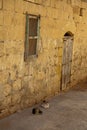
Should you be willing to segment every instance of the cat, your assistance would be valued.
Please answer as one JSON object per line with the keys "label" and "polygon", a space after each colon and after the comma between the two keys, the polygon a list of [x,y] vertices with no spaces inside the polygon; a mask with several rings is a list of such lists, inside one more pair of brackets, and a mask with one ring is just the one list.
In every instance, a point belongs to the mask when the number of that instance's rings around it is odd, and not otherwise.
{"label": "cat", "polygon": [[49,108],[49,104],[45,99],[41,105],[41,107],[45,108],[45,109]]}
{"label": "cat", "polygon": [[32,109],[32,114],[36,114],[36,115],[44,113],[37,107],[36,107]]}

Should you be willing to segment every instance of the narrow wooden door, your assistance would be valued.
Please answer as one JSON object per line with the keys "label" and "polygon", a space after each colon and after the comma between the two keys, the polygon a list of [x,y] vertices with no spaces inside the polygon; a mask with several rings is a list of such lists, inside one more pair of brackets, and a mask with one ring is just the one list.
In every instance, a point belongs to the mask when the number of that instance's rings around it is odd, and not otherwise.
{"label": "narrow wooden door", "polygon": [[72,57],[72,52],[73,44],[73,40],[72,36],[65,36],[64,39],[63,55],[62,64],[62,74],[61,81],[62,79],[61,84],[62,82],[61,87],[62,90],[66,89],[68,83],[69,84],[70,83],[71,75],[71,71]]}

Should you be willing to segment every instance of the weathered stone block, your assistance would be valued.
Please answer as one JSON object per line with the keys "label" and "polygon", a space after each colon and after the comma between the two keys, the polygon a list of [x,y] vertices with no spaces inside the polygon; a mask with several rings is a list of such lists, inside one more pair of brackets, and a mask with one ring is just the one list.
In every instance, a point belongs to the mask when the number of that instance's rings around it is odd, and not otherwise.
{"label": "weathered stone block", "polygon": [[56,0],[51,0],[51,7],[54,7],[55,9],[56,5]]}
{"label": "weathered stone block", "polygon": [[12,40],[8,40],[4,42],[4,49],[7,56],[10,54],[18,54],[19,55],[23,54],[24,50],[24,46],[23,43],[25,42],[18,40],[14,41]]}
{"label": "weathered stone block", "polygon": [[49,0],[42,0],[42,4],[45,6],[50,6],[51,5],[51,1]]}
{"label": "weathered stone block", "polygon": [[20,79],[16,80],[13,84],[13,91],[17,91],[21,90],[21,80]]}
{"label": "weathered stone block", "polygon": [[11,96],[8,96],[3,100],[2,105],[3,106],[6,108],[7,107],[8,108],[10,104],[11,106]]}
{"label": "weathered stone block", "polygon": [[14,18],[14,14],[8,11],[4,11],[3,14],[3,18],[4,22],[2,23],[6,26],[14,24],[12,23]]}
{"label": "weathered stone block", "polygon": [[42,4],[42,0],[34,0],[33,2],[40,4]]}
{"label": "weathered stone block", "polygon": [[[20,64],[21,62],[22,55],[10,54],[9,53],[6,57],[6,60],[4,61],[5,65],[4,65],[6,69],[11,69],[14,65],[22,67],[21,66]],[[10,59],[10,60],[9,61],[9,59]]]}
{"label": "weathered stone block", "polygon": [[[37,15],[46,16],[47,11],[46,13],[46,7],[39,5],[30,3],[26,5],[26,9],[28,14],[32,14]],[[24,12],[26,12],[25,9]]]}
{"label": "weathered stone block", "polygon": [[[15,0],[14,3],[15,1],[14,8],[15,12],[20,12],[22,15],[23,12],[26,8],[26,4],[29,4],[26,2],[25,4],[25,1],[19,0]],[[25,8],[25,9],[24,10],[24,8]]]}
{"label": "weathered stone block", "polygon": [[8,0],[10,1],[6,0],[3,0],[3,9],[5,10],[14,11],[14,0]]}
{"label": "weathered stone block", "polygon": [[3,25],[3,11],[0,10],[0,25]]}
{"label": "weathered stone block", "polygon": [[8,71],[4,70],[2,71],[0,71],[0,84],[3,84],[7,82],[9,74]]}
{"label": "weathered stone block", "polygon": [[58,48],[58,55],[59,57],[63,55],[63,48]]}
{"label": "weathered stone block", "polygon": [[4,8],[3,7],[3,0],[0,0],[0,9]]}
{"label": "weathered stone block", "polygon": [[[4,56],[5,54],[4,44],[3,41],[0,41],[0,57]],[[1,60],[0,59],[0,61],[1,61]]]}
{"label": "weathered stone block", "polygon": [[3,92],[5,96],[6,96],[10,95],[12,91],[10,90],[12,90],[10,85],[9,84],[5,84],[7,85],[4,85]]}
{"label": "weathered stone block", "polygon": [[56,71],[58,75],[58,80],[61,80],[61,73],[62,67],[63,66],[59,65],[56,67]]}
{"label": "weathered stone block", "polygon": [[0,26],[0,40],[1,42],[4,41],[4,27],[2,26]]}
{"label": "weathered stone block", "polygon": [[19,104],[21,100],[21,96],[20,93],[16,93],[12,95],[12,103],[13,105],[18,104]]}
{"label": "weathered stone block", "polygon": [[[10,26],[6,26],[3,31],[5,32],[4,35],[4,39],[7,40],[14,40],[18,41],[19,40],[24,41],[25,35],[25,27],[17,25],[18,26],[14,26],[12,25]],[[10,29],[9,30],[9,28],[10,28]],[[20,34],[20,35],[19,36],[19,34]]]}
{"label": "weathered stone block", "polygon": [[28,88],[30,81],[29,83],[30,76],[24,76],[22,80],[22,88],[25,88],[23,89]]}
{"label": "weathered stone block", "polygon": [[47,8],[47,17],[54,18],[56,18],[57,20],[58,16],[58,10],[54,8],[49,8],[51,7]]}

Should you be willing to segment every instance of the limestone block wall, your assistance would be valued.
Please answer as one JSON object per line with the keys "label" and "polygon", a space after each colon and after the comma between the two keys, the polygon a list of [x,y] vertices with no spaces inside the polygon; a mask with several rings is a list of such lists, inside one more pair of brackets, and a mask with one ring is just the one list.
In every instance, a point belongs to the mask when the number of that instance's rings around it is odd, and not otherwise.
{"label": "limestone block wall", "polygon": [[[86,38],[87,32],[87,3],[76,0],[0,0],[0,117],[10,114],[18,110],[32,105],[39,102],[44,99],[59,93],[60,89],[61,81],[62,61],[63,49],[63,39],[64,35],[67,31],[71,31],[74,35],[73,54],[72,60],[71,79],[71,85],[87,77],[87,36]],[[38,57],[33,58],[26,62],[24,60],[24,52],[25,36],[26,16],[26,12],[30,14],[39,15],[41,16],[40,21],[40,37],[38,45]],[[82,12],[80,11],[82,7]]]}
{"label": "limestone block wall", "polygon": [[[86,57],[87,53],[87,30],[85,29],[87,26],[87,17],[86,19],[87,15],[87,2],[80,2],[78,5],[78,2],[75,6],[73,3],[73,9],[74,13],[73,16],[76,29],[75,35],[74,36],[74,40],[73,53],[73,57],[72,70],[72,74],[71,78],[72,80],[72,84],[77,82],[83,79],[87,78],[87,55]],[[82,12],[79,13],[79,12],[79,10],[82,8]],[[79,16],[77,15],[79,14]]]}

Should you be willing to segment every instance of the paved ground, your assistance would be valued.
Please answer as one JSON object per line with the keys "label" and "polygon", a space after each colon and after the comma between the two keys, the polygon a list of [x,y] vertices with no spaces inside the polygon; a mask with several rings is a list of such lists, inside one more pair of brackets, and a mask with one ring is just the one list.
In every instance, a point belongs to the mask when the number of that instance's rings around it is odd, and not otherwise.
{"label": "paved ground", "polygon": [[21,112],[14,114],[13,115],[1,120],[0,121],[0,130],[87,130],[87,82],[79,84],[78,83],[77,87],[65,93],[61,93],[60,95],[53,98],[49,101],[50,107],[49,109],[44,109],[40,108],[43,110],[43,114],[41,115],[33,115],[31,114],[32,108],[27,109]]}

